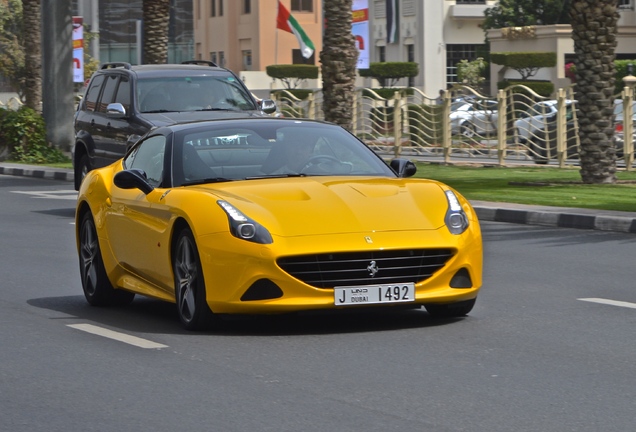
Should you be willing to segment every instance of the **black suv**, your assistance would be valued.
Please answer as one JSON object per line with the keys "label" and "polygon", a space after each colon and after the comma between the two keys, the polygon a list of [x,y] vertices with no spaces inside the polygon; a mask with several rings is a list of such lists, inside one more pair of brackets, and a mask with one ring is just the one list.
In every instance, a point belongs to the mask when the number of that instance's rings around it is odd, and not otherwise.
{"label": "black suv", "polygon": [[74,118],[75,140],[72,157],[75,175],[75,190],[79,189],[80,183],[88,171],[111,164],[123,156],[128,148],[150,129],[159,126],[187,121],[206,120],[220,118],[263,116],[277,111],[275,103],[269,99],[257,100],[233,71],[217,66],[211,62],[192,61],[181,64],[132,66],[128,63],[106,63],[92,76],[84,97],[79,104]]}

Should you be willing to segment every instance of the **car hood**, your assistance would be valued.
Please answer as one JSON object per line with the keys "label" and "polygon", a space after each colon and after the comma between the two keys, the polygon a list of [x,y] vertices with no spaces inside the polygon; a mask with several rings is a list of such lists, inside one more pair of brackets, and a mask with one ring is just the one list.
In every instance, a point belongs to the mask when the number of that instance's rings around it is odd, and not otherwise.
{"label": "car hood", "polygon": [[286,236],[316,235],[337,233],[430,230],[443,226],[448,203],[441,185],[435,181],[419,179],[408,179],[370,178],[353,180],[349,177],[306,177],[306,178],[251,180],[215,184],[195,187],[229,202],[243,213],[266,227],[273,235]]}
{"label": "car hood", "polygon": [[145,113],[140,115],[154,126],[164,126],[179,123],[195,121],[238,118],[262,117],[267,115],[259,111],[224,111],[218,110],[220,111],[180,111],[160,113]]}

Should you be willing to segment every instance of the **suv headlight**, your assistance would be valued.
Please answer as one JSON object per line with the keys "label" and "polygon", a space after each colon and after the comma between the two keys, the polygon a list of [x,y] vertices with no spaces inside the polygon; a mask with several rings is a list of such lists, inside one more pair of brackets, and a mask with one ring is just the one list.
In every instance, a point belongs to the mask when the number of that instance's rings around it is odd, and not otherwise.
{"label": "suv headlight", "polygon": [[452,190],[446,190],[445,192],[449,205],[445,218],[445,223],[451,233],[457,235],[461,234],[468,228],[469,224],[468,218],[455,194]]}
{"label": "suv headlight", "polygon": [[237,238],[252,242],[262,244],[269,244],[274,243],[270,233],[261,225],[255,221],[249,218],[239,210],[226,201],[220,200],[216,202],[227,213],[231,234]]}

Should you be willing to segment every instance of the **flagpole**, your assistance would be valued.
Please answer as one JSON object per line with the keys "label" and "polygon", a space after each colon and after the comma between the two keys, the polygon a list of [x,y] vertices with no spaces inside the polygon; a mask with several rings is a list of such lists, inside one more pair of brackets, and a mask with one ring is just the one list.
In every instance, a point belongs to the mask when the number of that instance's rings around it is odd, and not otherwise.
{"label": "flagpole", "polygon": [[[275,29],[275,63],[277,66],[278,62],[277,60],[278,42],[278,25]],[[279,13],[280,0],[277,3],[277,18]]]}

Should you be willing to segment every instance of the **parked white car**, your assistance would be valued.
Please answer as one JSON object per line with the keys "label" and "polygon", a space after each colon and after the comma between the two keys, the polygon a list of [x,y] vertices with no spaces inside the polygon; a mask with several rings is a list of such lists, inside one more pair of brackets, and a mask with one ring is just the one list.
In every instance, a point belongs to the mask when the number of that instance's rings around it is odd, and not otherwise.
{"label": "parked white car", "polygon": [[[516,134],[520,141],[524,143],[530,140],[540,131],[544,132],[550,129],[551,123],[556,120],[557,104],[557,100],[547,100],[537,102],[530,106],[527,110],[520,113],[518,118],[514,123],[516,130]],[[565,100],[566,106],[573,104],[573,100]]]}
{"label": "parked white car", "polygon": [[451,112],[450,117],[452,135],[460,134],[470,138],[476,135],[482,136],[495,134],[497,132],[498,104],[496,100],[484,100],[477,99],[468,101],[456,101],[451,104]]}

